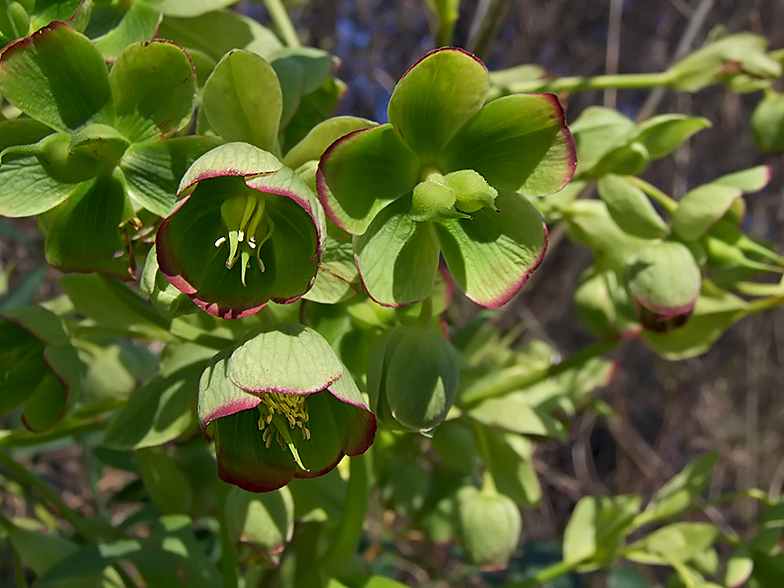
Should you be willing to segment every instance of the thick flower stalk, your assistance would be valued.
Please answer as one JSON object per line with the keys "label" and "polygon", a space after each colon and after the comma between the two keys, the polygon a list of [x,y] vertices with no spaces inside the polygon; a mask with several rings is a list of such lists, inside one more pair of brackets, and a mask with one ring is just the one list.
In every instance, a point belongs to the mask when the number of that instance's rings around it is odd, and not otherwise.
{"label": "thick flower stalk", "polygon": [[219,476],[224,480],[252,492],[270,491],[284,486],[293,478],[308,478],[322,475],[333,469],[344,456],[361,454],[371,446],[376,430],[376,421],[352,379],[328,344],[316,332],[297,324],[281,324],[257,332],[241,345],[218,354],[202,375],[199,394],[199,418],[208,436],[215,438]]}
{"label": "thick flower stalk", "polygon": [[563,110],[554,94],[513,95],[485,104],[490,80],[484,64],[474,56],[456,48],[445,48],[428,53],[404,75],[394,90],[388,109],[388,123],[351,133],[332,144],[321,159],[317,176],[318,195],[329,217],[342,229],[356,236],[354,243],[355,260],[365,289],[379,304],[399,306],[419,301],[431,294],[441,253],[455,281],[473,301],[488,307],[499,307],[511,298],[542,260],[548,236],[540,215],[526,198],[559,191],[572,177],[576,163],[573,139],[565,124]]}
{"label": "thick flower stalk", "polygon": [[323,213],[314,195],[298,175],[267,152],[245,143],[229,143],[213,150],[197,160],[182,179],[175,207],[159,228],[156,240],[157,259],[161,273],[174,286],[189,296],[199,307],[220,318],[240,318],[258,311],[270,300],[281,303],[292,302],[304,294],[313,284],[321,253],[324,228]]}

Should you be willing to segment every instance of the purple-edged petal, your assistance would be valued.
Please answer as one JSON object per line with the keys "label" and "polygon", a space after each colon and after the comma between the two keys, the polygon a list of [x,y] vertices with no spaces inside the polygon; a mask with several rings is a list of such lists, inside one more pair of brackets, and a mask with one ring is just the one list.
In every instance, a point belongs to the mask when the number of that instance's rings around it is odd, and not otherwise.
{"label": "purple-edged petal", "polygon": [[336,141],[322,156],[317,173],[317,186],[319,199],[329,217],[343,230],[356,235],[364,233],[377,214],[391,202],[409,193],[419,180],[420,160],[405,144],[390,125],[386,124],[354,132]]}
{"label": "purple-edged petal", "polygon": [[483,106],[489,87],[489,76],[485,65],[475,56],[461,49],[449,47],[432,50],[411,67],[396,85],[388,105],[388,120],[412,150],[427,164],[431,165],[440,149],[458,130],[464,123]]}
{"label": "purple-edged petal", "polygon": [[189,189],[202,180],[210,178],[229,176],[238,176],[247,177],[273,173],[283,167],[282,163],[272,154],[246,143],[234,142],[219,146],[198,158],[181,179],[178,191],[178,195],[186,194]]}
{"label": "purple-edged petal", "polygon": [[462,289],[470,299],[488,308],[496,308],[507,302],[523,285],[530,274],[540,263],[543,258],[547,244],[547,230],[540,215],[529,201],[521,195],[512,193],[503,193],[495,200],[500,213],[485,209],[475,212],[473,218],[447,221],[436,224],[437,233],[448,268],[458,287]]}
{"label": "purple-edged petal", "polygon": [[556,192],[568,183],[576,168],[576,154],[573,139],[565,123],[563,110],[557,98],[551,94],[510,95],[494,101],[484,107],[465,124],[444,147],[438,155],[438,166],[443,173],[464,169],[473,169],[483,176],[490,185],[498,189],[518,190],[528,195],[543,195]]}

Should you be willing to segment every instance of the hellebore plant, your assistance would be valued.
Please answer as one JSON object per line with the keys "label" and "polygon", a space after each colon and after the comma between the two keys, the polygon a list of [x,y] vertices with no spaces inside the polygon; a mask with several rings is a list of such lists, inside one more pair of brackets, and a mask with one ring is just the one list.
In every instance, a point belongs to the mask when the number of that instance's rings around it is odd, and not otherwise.
{"label": "hellebore plant", "polygon": [[298,324],[279,324],[258,332],[236,348],[219,353],[202,375],[199,391],[199,419],[207,434],[215,438],[219,476],[224,480],[252,492],[270,491],[284,486],[293,478],[308,478],[322,475],[333,469],[345,455],[359,455],[369,448],[375,436],[376,421],[351,377],[327,342],[313,330]]}
{"label": "hellebore plant", "polygon": [[388,123],[349,134],[335,142],[322,157],[317,176],[318,195],[329,217],[342,229],[354,235],[354,255],[367,294],[382,305],[399,306],[419,301],[431,294],[441,252],[457,285],[474,301],[491,309],[505,303],[517,292],[542,259],[548,236],[543,221],[526,196],[538,196],[558,191],[571,179],[576,163],[573,140],[565,124],[563,111],[555,95],[513,95],[485,104],[490,79],[483,63],[477,57],[453,47],[430,52],[411,68],[396,85],[388,107]]}
{"label": "hellebore plant", "polygon": [[160,271],[167,280],[210,314],[224,318],[240,318],[259,311],[270,299],[282,303],[294,302],[313,285],[321,253],[325,224],[322,210],[315,196],[300,177],[271,154],[247,143],[230,143],[214,149],[197,160],[183,177],[178,194],[178,202],[158,230],[156,248]]}
{"label": "hellebore plant", "polygon": [[172,137],[191,120],[196,87],[193,66],[186,52],[169,41],[153,41],[130,45],[118,56],[109,73],[101,53],[88,38],[61,22],[54,22],[31,36],[9,44],[0,55],[0,91],[6,100],[29,117],[0,123],[0,214],[11,217],[25,217],[47,213],[42,220],[47,230],[46,257],[50,264],[64,271],[100,271],[125,280],[134,278],[134,257],[130,249],[131,228],[141,229],[141,208],[163,217],[172,206],[177,183],[186,169],[197,157],[223,141],[215,137]]}

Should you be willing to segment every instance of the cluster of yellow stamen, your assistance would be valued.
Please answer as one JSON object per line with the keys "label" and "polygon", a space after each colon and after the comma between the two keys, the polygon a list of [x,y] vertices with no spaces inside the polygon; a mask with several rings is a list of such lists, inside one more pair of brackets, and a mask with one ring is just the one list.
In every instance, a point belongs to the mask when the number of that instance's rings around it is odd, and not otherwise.
{"label": "cluster of yellow stamen", "polygon": [[306,396],[302,395],[271,393],[266,393],[257,407],[260,414],[258,425],[259,429],[262,433],[262,438],[267,448],[269,448],[274,437],[283,449],[289,449],[298,465],[303,469],[307,471],[300,459],[291,432],[299,429],[302,439],[310,440],[309,417]]}
{"label": "cluster of yellow stamen", "polygon": [[242,285],[246,286],[246,272],[251,263],[251,255],[255,254],[260,271],[265,272],[265,267],[260,255],[261,246],[272,237],[275,225],[269,215],[265,215],[266,200],[263,194],[256,195],[252,194],[232,197],[223,202],[221,206],[221,217],[228,235],[219,237],[215,242],[215,247],[220,247],[223,243],[227,243],[229,247],[229,254],[225,264],[227,269],[231,269],[240,259]]}

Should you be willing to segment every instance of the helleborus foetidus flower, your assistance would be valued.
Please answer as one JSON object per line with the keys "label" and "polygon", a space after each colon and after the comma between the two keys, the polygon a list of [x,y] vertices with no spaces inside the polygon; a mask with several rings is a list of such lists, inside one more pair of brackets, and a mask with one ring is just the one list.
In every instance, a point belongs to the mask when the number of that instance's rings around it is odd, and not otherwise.
{"label": "helleborus foetidus flower", "polygon": [[160,271],[167,280],[210,314],[224,318],[241,318],[258,311],[270,300],[281,303],[292,302],[300,297],[312,286],[318,266],[325,228],[323,213],[314,194],[297,174],[269,153],[247,143],[228,143],[213,150],[195,161],[181,180],[177,204],[160,226],[156,238],[157,257]]}
{"label": "helleborus foetidus flower", "polygon": [[556,97],[548,94],[507,96],[485,104],[489,83],[488,71],[477,57],[456,48],[445,48],[429,53],[404,74],[394,90],[388,108],[388,123],[352,133],[335,142],[322,157],[317,179],[319,197],[329,217],[341,228],[357,236],[354,242],[355,259],[364,285],[370,296],[383,305],[398,306],[424,299],[431,293],[441,252],[455,281],[471,299],[487,307],[498,307],[510,299],[542,259],[548,237],[541,217],[524,195],[542,195],[558,191],[570,180],[576,164],[573,140],[565,124],[563,111]]}
{"label": "helleborus foetidus flower", "polygon": [[490,488],[479,490],[472,486],[465,486],[458,491],[458,516],[460,527],[462,545],[468,562],[486,570],[504,569],[517,546],[522,528],[522,520],[519,508],[511,498]]}
{"label": "helleborus foetidus flower", "polygon": [[654,331],[665,332],[684,325],[689,320],[701,291],[701,275],[700,270],[690,250],[681,242],[657,242],[641,250],[631,261],[625,270],[625,280],[643,326]]}
{"label": "helleborus foetidus flower", "polygon": [[262,330],[237,347],[219,353],[204,372],[200,383],[198,411],[200,420],[208,436],[215,438],[219,476],[224,480],[252,492],[270,491],[284,486],[293,478],[307,478],[322,475],[334,468],[344,455],[359,455],[371,446],[376,430],[376,421],[350,375],[325,340],[313,330],[298,324],[280,324]]}
{"label": "helleborus foetidus flower", "polygon": [[71,346],[63,324],[59,317],[39,306],[28,306],[5,311],[0,319],[0,414],[6,414],[21,406],[23,424],[32,431],[39,432],[49,429],[63,416],[78,394],[81,380],[80,363],[76,350]]}
{"label": "helleborus foetidus flower", "polygon": [[457,354],[450,342],[436,332],[418,327],[399,326],[386,331],[374,341],[369,354],[367,378],[372,409],[382,422],[389,426],[417,432],[430,431],[444,419],[456,396],[459,372],[459,362]]}
{"label": "helleborus foetidus flower", "polygon": [[192,115],[196,87],[192,63],[185,51],[168,41],[155,41],[128,46],[117,58],[109,71],[101,54],[89,39],[61,22],[55,22],[32,35],[8,45],[0,55],[0,94],[29,117],[0,123],[0,214],[11,217],[24,217],[47,213],[43,224],[47,227],[46,260],[63,271],[100,271],[125,279],[132,279],[133,257],[130,247],[131,225],[138,225],[137,212],[142,208],[163,217],[171,208],[179,179],[195,158],[222,142],[214,137],[171,137],[188,123]]}

